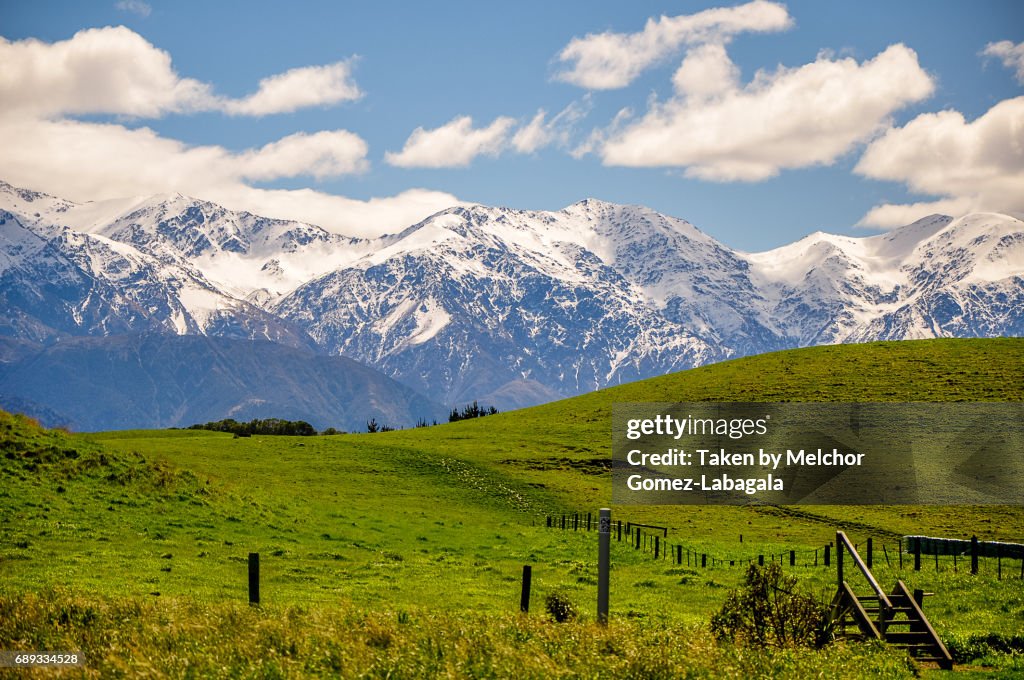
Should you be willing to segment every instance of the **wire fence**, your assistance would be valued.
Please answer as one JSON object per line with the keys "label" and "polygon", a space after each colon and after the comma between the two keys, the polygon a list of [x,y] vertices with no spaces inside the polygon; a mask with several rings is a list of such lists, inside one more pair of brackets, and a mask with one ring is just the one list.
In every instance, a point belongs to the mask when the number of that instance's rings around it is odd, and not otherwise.
{"label": "wire fence", "polygon": [[[958,573],[965,570],[973,574],[994,575],[997,579],[1012,578],[1024,579],[1024,545],[1020,544],[973,539],[956,539],[920,536],[905,536],[901,538],[867,538],[866,542],[853,545],[869,568],[883,565],[891,569]],[[618,520],[612,524],[612,539],[616,543],[651,555],[651,559],[667,561],[679,566],[707,568],[728,567],[745,567],[751,564],[764,565],[773,561],[787,567],[831,568],[836,561],[836,549],[832,541],[817,548],[802,547],[798,548],[726,552],[721,550],[713,551],[677,539],[669,540],[669,527]],[[544,525],[546,529],[584,533],[597,530],[596,514],[574,512],[545,516]]]}

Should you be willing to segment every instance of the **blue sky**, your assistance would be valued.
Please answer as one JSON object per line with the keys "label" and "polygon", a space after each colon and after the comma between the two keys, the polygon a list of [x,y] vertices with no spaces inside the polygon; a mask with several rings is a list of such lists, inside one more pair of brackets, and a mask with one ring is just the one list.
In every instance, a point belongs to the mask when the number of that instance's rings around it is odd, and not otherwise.
{"label": "blue sky", "polygon": [[178,191],[255,212],[312,221],[344,232],[368,235],[397,230],[456,200],[528,209],[558,209],[586,197],[640,204],[683,218],[734,248],[762,251],[818,230],[862,235],[934,212],[1024,211],[1024,4],[1017,2],[669,2],[365,3],[173,2],[92,2],[1,3],[0,148],[0,179],[78,200]]}

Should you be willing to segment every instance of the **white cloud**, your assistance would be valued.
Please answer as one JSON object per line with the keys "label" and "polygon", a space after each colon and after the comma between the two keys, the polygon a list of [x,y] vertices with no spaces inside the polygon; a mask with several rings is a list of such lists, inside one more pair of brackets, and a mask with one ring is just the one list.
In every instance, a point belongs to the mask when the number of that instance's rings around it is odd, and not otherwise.
{"label": "white cloud", "polygon": [[352,78],[351,59],[328,65],[296,68],[262,80],[257,92],[241,100],[228,100],[224,102],[224,110],[230,114],[259,116],[269,114],[290,112],[301,108],[331,104],[358,99],[363,95]]}
{"label": "white cloud", "polygon": [[518,152],[528,154],[548,145],[554,140],[554,133],[549,124],[545,122],[547,112],[541,109],[535,115],[528,124],[518,129],[512,139],[512,144]]}
{"label": "white cloud", "polygon": [[81,201],[176,192],[221,203],[227,207],[279,218],[303,220],[352,235],[371,236],[397,231],[438,211],[461,203],[452,194],[413,188],[395,196],[358,200],[308,189],[296,190],[265,189],[252,186],[253,182],[308,176],[323,179],[363,172],[368,166],[366,141],[345,129],[292,134],[257,148],[233,151],[215,145],[193,146],[160,135],[146,127],[131,129],[121,124],[85,122],[69,118],[83,113],[135,117],[158,117],[168,113],[217,110],[240,115],[264,115],[356,98],[361,95],[351,76],[352,60],[329,65],[294,69],[261,81],[257,93],[237,101],[216,96],[209,85],[177,75],[168,54],[125,27],[82,30],[70,39],[49,44],[33,39],[10,42],[0,37],[0,147],[3,151],[2,179],[14,184]]}
{"label": "white cloud", "polygon": [[282,219],[293,219],[318,225],[345,235],[372,238],[387,233],[396,233],[439,211],[452,207],[468,204],[449,193],[419,188],[412,188],[390,197],[374,197],[364,201],[308,189],[288,190],[271,190],[237,186],[230,190],[222,190],[211,199],[231,209],[246,210],[255,214]]}
{"label": "white cloud", "polygon": [[18,114],[51,117],[64,115],[107,114],[152,118],[172,113],[218,110],[237,115],[260,115],[289,112],[305,107],[330,104],[359,98],[362,94],[352,78],[352,60],[327,65],[298,68],[262,80],[256,93],[238,100],[217,96],[210,85],[193,79],[179,77],[168,53],[155,47],[141,36],[125,27],[106,27],[82,30],[67,40],[50,43],[29,39],[12,42],[0,37],[0,98],[4,103],[2,115]]}
{"label": "white cloud", "polygon": [[1019,83],[1024,84],[1024,43],[1015,44],[1008,40],[1005,40],[988,44],[982,52],[983,56],[995,57],[1000,59],[1005,67],[1014,71],[1016,79]]}
{"label": "white cloud", "polygon": [[115,5],[116,8],[123,11],[131,12],[143,17],[147,17],[151,14],[152,10],[151,6],[142,0],[119,0]]}
{"label": "white cloud", "polygon": [[889,229],[908,225],[924,217],[935,214],[958,216],[972,212],[972,202],[968,199],[944,199],[942,200],[917,202],[906,204],[884,204],[873,207],[855,226],[870,228]]}
{"label": "white cloud", "polygon": [[625,87],[649,67],[677,53],[685,44],[724,43],[741,32],[764,32],[785,30],[793,23],[784,5],[763,0],[756,1],[735,7],[709,9],[695,14],[649,19],[641,32],[629,34],[606,32],[573,39],[558,55],[558,60],[572,67],[556,76],[560,80],[589,89],[612,89]]}
{"label": "white cloud", "polygon": [[387,152],[384,159],[391,165],[408,168],[419,167],[431,168],[466,167],[479,155],[497,156],[507,146],[509,133],[516,120],[509,117],[498,117],[486,128],[472,128],[472,117],[461,116],[440,127],[429,131],[419,126],[412,132],[400,152]]}
{"label": "white cloud", "polygon": [[353,133],[343,130],[331,131],[321,131],[313,134],[297,133],[266,145],[258,150],[250,151],[239,157],[240,175],[253,180],[269,180],[285,177],[308,175],[318,179],[362,172],[368,168],[366,158],[368,147],[365,141]]}
{"label": "white cloud", "polygon": [[591,105],[589,95],[579,102],[573,102],[549,120],[545,109],[540,109],[528,123],[517,130],[511,139],[511,143],[516,152],[523,154],[530,154],[552,144],[557,144],[564,147],[568,145],[570,136],[576,123],[588,114]]}
{"label": "white cloud", "polygon": [[[684,167],[686,176],[715,181],[758,181],[774,176],[782,169],[828,164],[860,142],[865,141],[886,127],[890,114],[908,104],[925,98],[933,92],[933,79],[919,66],[916,53],[903,45],[893,45],[871,60],[860,64],[852,59],[833,60],[822,54],[815,62],[796,68],[780,68],[773,73],[759,72],[747,86],[738,86],[734,67],[724,50],[711,45],[694,51],[675,74],[677,96],[662,104],[654,102],[645,117],[610,134],[596,147],[606,165],[638,167]],[[721,79],[708,79],[712,73]]]}
{"label": "white cloud", "polygon": [[303,220],[350,235],[371,236],[399,230],[435,212],[461,202],[448,193],[414,189],[392,196],[362,201],[311,190],[274,190],[251,187],[249,181],[312,175],[327,177],[361,171],[365,167],[366,143],[348,131],[327,131],[309,135],[295,134],[261,147],[236,153],[218,146],[191,146],[161,136],[149,128],[129,129],[121,125],[62,120],[13,119],[0,117],[0,148],[4,149],[3,179],[14,184],[81,201],[179,191],[185,194],[221,203],[228,207],[274,217]]}
{"label": "white cloud", "polygon": [[156,48],[139,35],[123,26],[81,30],[69,40],[47,43],[32,39],[10,42],[0,36],[0,62],[5,65],[0,71],[0,98],[4,103],[2,115],[16,113],[43,116],[107,113],[132,116],[155,117],[165,113],[211,108],[216,103],[209,86],[193,79],[181,78],[173,71],[170,54]]}
{"label": "white cloud", "polygon": [[703,99],[726,94],[739,89],[739,69],[729,58],[723,45],[717,44],[707,44],[691,50],[673,76],[673,84],[677,94],[695,99]]}
{"label": "white cloud", "polygon": [[943,212],[954,215],[975,211],[1024,212],[1024,134],[1024,96],[1001,101],[973,122],[967,122],[960,112],[950,110],[920,115],[901,128],[892,129],[869,145],[855,169],[857,173],[871,178],[905,183],[914,192],[943,198],[938,201],[905,205],[878,205],[862,218],[860,225],[891,227],[909,223],[931,212]]}

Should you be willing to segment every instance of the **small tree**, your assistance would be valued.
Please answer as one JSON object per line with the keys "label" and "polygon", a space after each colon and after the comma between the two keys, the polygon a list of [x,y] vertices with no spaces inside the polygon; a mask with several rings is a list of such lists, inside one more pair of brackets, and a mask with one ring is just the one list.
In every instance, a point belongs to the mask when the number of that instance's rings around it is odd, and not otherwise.
{"label": "small tree", "polygon": [[826,627],[826,607],[813,598],[796,592],[797,577],[785,575],[780,564],[773,562],[763,567],[751,563],[746,573],[744,586],[729,593],[721,610],[712,617],[711,630],[718,639],[738,642],[758,647],[821,646],[827,642]]}
{"label": "small tree", "polygon": [[367,423],[367,433],[375,433],[380,431],[380,427],[376,421],[375,418],[371,418]]}

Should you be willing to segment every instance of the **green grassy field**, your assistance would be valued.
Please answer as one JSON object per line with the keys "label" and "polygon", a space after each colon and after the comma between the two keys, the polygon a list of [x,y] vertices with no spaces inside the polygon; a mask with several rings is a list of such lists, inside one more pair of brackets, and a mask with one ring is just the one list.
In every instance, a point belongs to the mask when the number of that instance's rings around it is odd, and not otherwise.
{"label": "green grassy field", "polygon": [[[518,662],[528,677],[641,677],[677,677],[686,673],[743,677],[803,676],[818,668],[824,677],[907,676],[914,668],[893,650],[837,647],[824,653],[794,651],[754,654],[709,640],[706,621],[743,577],[741,567],[681,567],[618,543],[612,546],[612,625],[605,632],[593,623],[596,582],[596,534],[546,529],[545,516],[593,511],[610,504],[610,416],[612,403],[638,401],[1024,401],[1024,340],[925,341],[813,348],[736,360],[511,413],[416,430],[323,437],[236,437],[204,431],[121,432],[74,435],[40,429],[22,417],[0,415],[0,613],[0,649],[81,647],[96,658],[90,672],[132,675],[147,668],[177,676],[214,674],[299,675],[310,673],[399,677],[436,675],[507,677]],[[723,559],[799,552],[807,557],[844,529],[854,541],[890,542],[903,533],[1013,541],[1024,540],[1024,508],[1008,506],[701,507],[649,506],[613,508],[615,518],[669,527],[669,540]],[[897,577],[937,594],[925,604],[935,626],[962,649],[990,634],[1013,638],[1024,628],[1024,594],[1017,561],[1008,561],[1006,579],[996,580],[988,559],[979,578],[954,572],[944,560],[941,572],[878,567],[879,580],[889,588]],[[584,620],[574,624],[546,623],[542,598],[557,590],[578,604]],[[247,553],[261,553],[263,609],[245,607]],[[803,565],[795,570],[807,591],[829,599],[835,572]],[[517,614],[522,565],[534,566],[534,608],[527,620]],[[984,658],[1010,677],[1024,669],[1018,656],[998,654]],[[480,657],[489,647],[498,650],[490,667]]]}

